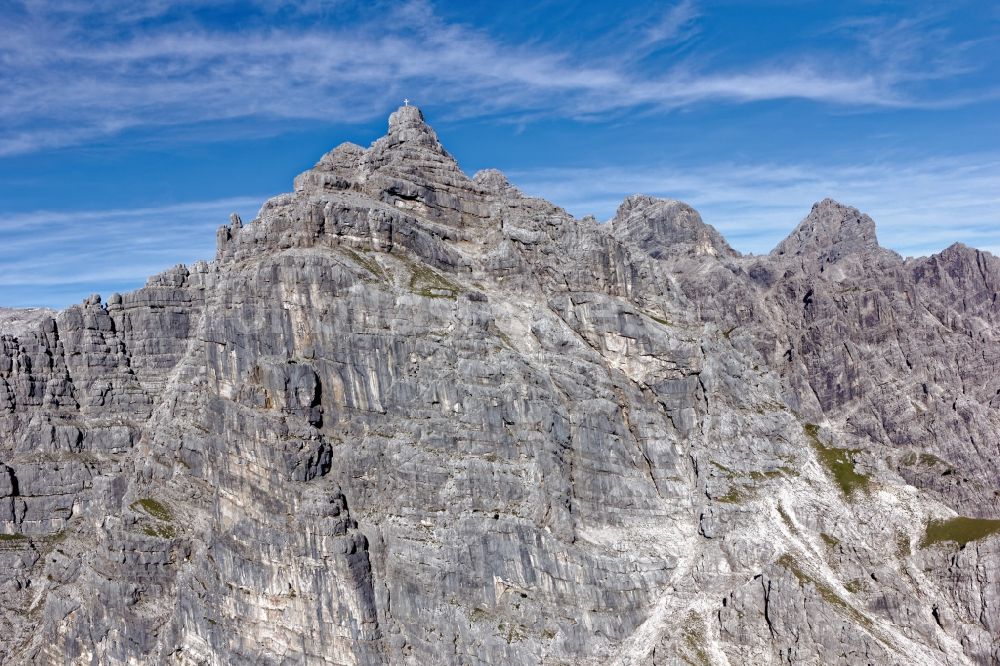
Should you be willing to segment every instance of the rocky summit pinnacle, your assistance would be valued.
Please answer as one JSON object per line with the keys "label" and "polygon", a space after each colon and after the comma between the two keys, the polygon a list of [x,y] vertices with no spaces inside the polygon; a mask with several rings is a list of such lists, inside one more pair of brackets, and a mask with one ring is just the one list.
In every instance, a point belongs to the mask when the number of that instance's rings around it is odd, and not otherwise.
{"label": "rocky summit pinnacle", "polygon": [[768,256],[741,256],[687,204],[638,195],[625,200],[610,225],[573,217],[549,202],[525,196],[495,170],[467,178],[415,106],[403,106],[390,117],[389,134],[366,147],[343,143],[295,179],[294,191],[267,200],[254,220],[220,226],[215,260],[166,270],[132,293],[90,297],[60,313],[7,314],[0,340],[0,658],[3,664],[923,664],[992,664],[1000,661],[1000,317],[1000,260],[960,244],[932,257],[906,260],[878,246],[871,218],[830,200],[817,203],[799,227]]}
{"label": "rocky summit pinnacle", "polygon": [[629,240],[641,247],[653,257],[658,259],[670,254],[706,254],[716,256],[735,256],[735,252],[714,228],[704,223],[697,211],[682,202],[671,200],[662,200],[644,195],[635,195],[626,199],[621,205],[611,223],[612,232],[616,237]]}
{"label": "rocky summit pinnacle", "polygon": [[395,145],[403,143],[418,144],[442,153],[446,152],[441,145],[435,132],[425,121],[422,113],[418,107],[408,105],[399,108],[390,115],[388,134],[385,138],[387,145]]}
{"label": "rocky summit pinnacle", "polygon": [[813,205],[811,212],[796,228],[791,235],[779,244],[771,254],[780,255],[790,254],[822,257],[830,261],[834,261],[845,255],[870,252],[878,249],[875,222],[868,216],[853,208],[828,198]]}

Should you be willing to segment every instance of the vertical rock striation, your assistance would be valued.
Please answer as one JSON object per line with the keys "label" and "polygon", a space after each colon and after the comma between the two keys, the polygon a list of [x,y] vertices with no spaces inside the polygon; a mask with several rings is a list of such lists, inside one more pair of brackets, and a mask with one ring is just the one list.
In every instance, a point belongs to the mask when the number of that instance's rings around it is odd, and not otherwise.
{"label": "vertical rock striation", "polygon": [[872,219],[826,199],[768,257],[741,256],[688,205],[641,196],[627,198],[610,224],[575,219],[548,202],[524,196],[496,170],[466,177],[415,106],[391,115],[388,134],[367,148],[343,143],[295,180],[294,192],[270,199],[250,224],[235,216],[219,230],[216,260],[165,271],[136,292],[88,300],[0,338],[0,663],[612,664],[697,663],[991,664],[999,661],[1000,389],[997,297],[1000,259],[960,245],[928,258],[904,259],[878,245]]}

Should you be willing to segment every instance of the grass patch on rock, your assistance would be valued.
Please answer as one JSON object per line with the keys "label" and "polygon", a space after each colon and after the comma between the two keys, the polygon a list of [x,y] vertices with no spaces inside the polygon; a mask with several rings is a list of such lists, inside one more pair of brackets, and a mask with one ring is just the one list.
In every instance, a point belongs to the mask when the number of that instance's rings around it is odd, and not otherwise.
{"label": "grass patch on rock", "polygon": [[845,449],[825,446],[819,439],[819,426],[807,422],[804,427],[806,434],[820,461],[840,488],[845,496],[850,497],[856,490],[867,490],[870,482],[870,477],[856,472],[852,458],[859,451],[855,449]]}
{"label": "grass patch on rock", "polygon": [[[849,603],[830,587],[821,581],[815,579],[801,568],[796,560],[790,554],[786,553],[779,558],[776,563],[790,572],[794,575],[802,587],[809,585],[813,586],[824,601],[835,608],[850,620],[871,632],[874,630],[874,622]],[[878,639],[883,639],[879,636],[873,633]]]}
{"label": "grass patch on rock", "polygon": [[730,487],[726,494],[716,497],[715,499],[720,502],[730,504],[740,504],[753,498],[753,494],[751,490],[741,486],[734,485]]}
{"label": "grass patch on rock", "polygon": [[412,293],[429,298],[443,298],[455,300],[461,288],[456,284],[424,265],[406,260],[411,273],[409,287]]}
{"label": "grass patch on rock", "polygon": [[527,634],[523,626],[512,623],[507,624],[501,621],[498,625],[498,630],[501,635],[507,642],[509,644],[520,641],[526,638]]}
{"label": "grass patch on rock", "polygon": [[704,634],[704,628],[701,619],[697,614],[692,612],[688,614],[682,634],[687,647],[691,652],[693,657],[696,661],[692,662],[686,659],[684,660],[699,666],[710,666],[712,663],[704,646],[706,642]]}
{"label": "grass patch on rock", "polygon": [[753,480],[760,481],[771,479],[784,476],[791,477],[797,476],[797,472],[793,469],[789,467],[781,467],[777,469],[765,471],[753,471],[749,473],[749,477]]}
{"label": "grass patch on rock", "polygon": [[968,543],[982,539],[991,535],[1000,533],[1000,520],[974,518],[966,517],[957,517],[942,521],[930,521],[927,525],[924,538],[920,546],[925,548],[937,543],[948,542],[953,542],[964,548]]}
{"label": "grass patch on rock", "polygon": [[736,472],[729,468],[711,459],[710,463],[720,471],[728,478],[734,478],[738,476]]}
{"label": "grass patch on rock", "polygon": [[797,533],[797,530],[793,521],[790,515],[786,512],[782,506],[778,505],[776,509],[780,517],[785,524],[793,533]]}
{"label": "grass patch on rock", "polygon": [[897,537],[897,550],[900,556],[905,558],[911,556],[911,548],[909,535],[901,532]]}
{"label": "grass patch on rock", "polygon": [[849,593],[853,594],[857,594],[864,590],[865,584],[862,579],[854,579],[845,583],[844,582],[844,587]]}
{"label": "grass patch on rock", "polygon": [[176,535],[176,529],[171,525],[147,525],[142,528],[143,534],[153,537],[167,539],[173,539]]}
{"label": "grass patch on rock", "polygon": [[729,488],[725,495],[717,496],[713,495],[712,498],[720,502],[734,504],[753,499],[757,493],[759,484],[776,478],[797,476],[796,471],[788,467],[782,467],[777,469],[764,471],[753,471],[741,473],[729,468],[713,459],[708,462],[717,470],[719,474],[730,482]]}
{"label": "grass patch on rock", "polygon": [[900,460],[903,464],[909,467],[917,466],[926,467],[943,467],[951,469],[951,465],[935,455],[928,453],[918,453],[910,451]]}
{"label": "grass patch on rock", "polygon": [[348,247],[342,245],[337,248],[344,254],[357,264],[361,266],[380,280],[384,279],[385,277],[380,265],[373,259],[362,254]]}
{"label": "grass patch on rock", "polygon": [[649,312],[644,312],[644,314],[654,321],[662,325],[671,326],[671,322],[663,317],[655,315]]}
{"label": "grass patch on rock", "polygon": [[470,621],[474,623],[486,621],[489,616],[486,610],[478,607],[473,609],[469,615]]}
{"label": "grass patch on rock", "polygon": [[173,521],[173,514],[170,509],[158,501],[152,498],[142,498],[131,504],[132,510],[140,510],[152,517],[164,521]]}

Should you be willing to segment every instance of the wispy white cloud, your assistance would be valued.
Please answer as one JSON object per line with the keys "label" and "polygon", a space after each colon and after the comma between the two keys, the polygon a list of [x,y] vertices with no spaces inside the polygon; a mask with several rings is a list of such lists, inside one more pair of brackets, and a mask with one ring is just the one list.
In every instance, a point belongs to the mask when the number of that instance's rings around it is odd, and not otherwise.
{"label": "wispy white cloud", "polygon": [[[610,219],[624,197],[639,192],[684,200],[696,207],[707,222],[717,227],[738,250],[765,254],[808,213],[810,203],[831,195],[874,216],[882,244],[911,257],[936,252],[958,240],[1000,255],[1000,159],[980,154],[910,163],[885,163],[862,166],[786,165],[719,163],[697,166],[624,166],[596,168],[519,170],[508,174],[525,192],[550,199],[576,215],[595,214],[600,219]],[[41,211],[0,216],[0,288],[7,306],[43,305],[61,307],[92,293],[141,287],[147,277],[177,263],[213,257],[216,229],[235,210],[249,221],[264,197],[240,197],[151,207],[80,211]]]}
{"label": "wispy white cloud", "polygon": [[610,167],[591,169],[548,169],[524,170],[508,174],[525,192],[552,200],[577,216],[589,214],[609,220],[624,197],[638,192],[686,201],[700,211],[705,221],[717,227],[735,248],[745,252],[767,253],[808,213],[810,204],[828,196],[869,213],[876,221],[881,244],[909,257],[934,253],[957,241],[1000,255],[1000,159],[990,155],[970,155],[906,163],[884,163],[859,166],[746,164],[724,163],[690,167],[672,166]]}
{"label": "wispy white cloud", "polygon": [[264,197],[240,197],[209,201],[127,209],[75,211],[41,211],[0,216],[0,234],[5,240],[0,246],[0,293],[5,293],[4,306],[47,305],[61,307],[90,293],[115,288],[123,290],[141,286],[148,277],[180,262],[191,263],[200,259],[212,259],[214,255],[215,231],[220,224],[227,223],[230,212],[238,212],[246,219],[251,219]]}
{"label": "wispy white cloud", "polygon": [[94,3],[42,0],[0,15],[10,26],[0,47],[0,156],[81,143],[133,128],[191,124],[240,118],[281,120],[358,121],[379,117],[403,95],[448,107],[455,117],[483,114],[585,116],[645,107],[672,109],[706,101],[743,102],[797,97],[829,104],[873,107],[918,106],[949,102],[915,96],[903,84],[927,68],[909,58],[885,57],[886,44],[903,43],[902,51],[916,28],[880,25],[866,28],[868,46],[855,53],[795,53],[794,57],[749,61],[737,67],[707,69],[683,58],[651,72],[634,66],[634,55],[688,34],[698,17],[698,6],[685,0],[666,8],[655,21],[637,24],[633,47],[617,57],[588,57],[587,45],[562,49],[502,42],[479,30],[440,19],[429,2],[414,1],[386,7],[379,15],[340,27],[327,3],[260,0],[252,4],[268,19],[231,29],[177,18],[177,8],[197,4],[186,0],[157,0],[145,3],[109,0]]}
{"label": "wispy white cloud", "polygon": [[[488,114],[514,121],[546,117],[600,118],[624,112],[678,109],[708,102],[729,104],[796,98],[847,109],[948,107],[997,95],[995,89],[962,89],[951,81],[978,66],[974,40],[955,40],[930,13],[895,21],[871,17],[834,23],[809,46],[751,54],[739,61],[717,57],[720,48],[697,40],[709,11],[694,0],[679,0],[637,13],[610,29],[605,43],[515,43],[471,26],[445,21],[428,1],[386,3],[359,15],[354,4],[319,0],[248,0],[238,3],[257,12],[258,18],[230,26],[191,18],[208,5],[196,0],[35,0],[0,4],[0,157],[87,143],[130,130],[147,140],[166,129],[191,139],[217,137],[220,121],[249,119],[254,122],[226,125],[260,133],[303,120],[349,122],[380,118],[406,95],[456,119]],[[808,212],[808,204],[829,195],[868,211],[878,221],[881,242],[905,254],[928,254],[956,240],[1000,252],[1000,159],[982,154],[945,159],[863,165],[717,163],[691,167],[657,165],[525,171],[511,175],[527,191],[550,199],[576,213],[609,218],[623,197],[637,191],[688,200],[742,251],[767,252]],[[91,291],[133,288],[164,267],[214,255],[214,231],[234,209],[248,217],[263,198],[248,198],[121,210],[0,214],[0,291],[46,295],[48,305],[64,305]],[[43,304],[5,300],[5,305]],[[948,83],[931,92],[927,83]]]}
{"label": "wispy white cloud", "polygon": [[691,0],[683,0],[668,8],[656,19],[649,24],[644,33],[642,41],[644,46],[674,41],[683,36],[686,31],[690,29],[695,19],[700,15],[695,3]]}

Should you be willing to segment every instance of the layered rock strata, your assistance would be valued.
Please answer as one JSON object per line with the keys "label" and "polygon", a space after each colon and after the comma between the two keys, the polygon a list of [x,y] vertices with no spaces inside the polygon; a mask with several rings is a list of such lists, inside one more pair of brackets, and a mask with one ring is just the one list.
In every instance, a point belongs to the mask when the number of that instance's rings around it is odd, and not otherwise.
{"label": "layered rock strata", "polygon": [[3,663],[356,664],[992,664],[1000,659],[1000,433],[999,259],[959,244],[929,258],[905,259],[879,246],[873,221],[853,208],[823,200],[769,256],[741,256],[685,203],[630,196],[609,224],[576,219],[548,202],[525,196],[494,170],[467,178],[414,106],[393,113],[388,134],[367,148],[342,144],[295,180],[295,191],[267,201],[254,221],[221,227],[215,261],[167,270],[133,293],[88,300],[0,339],[0,658]]}

